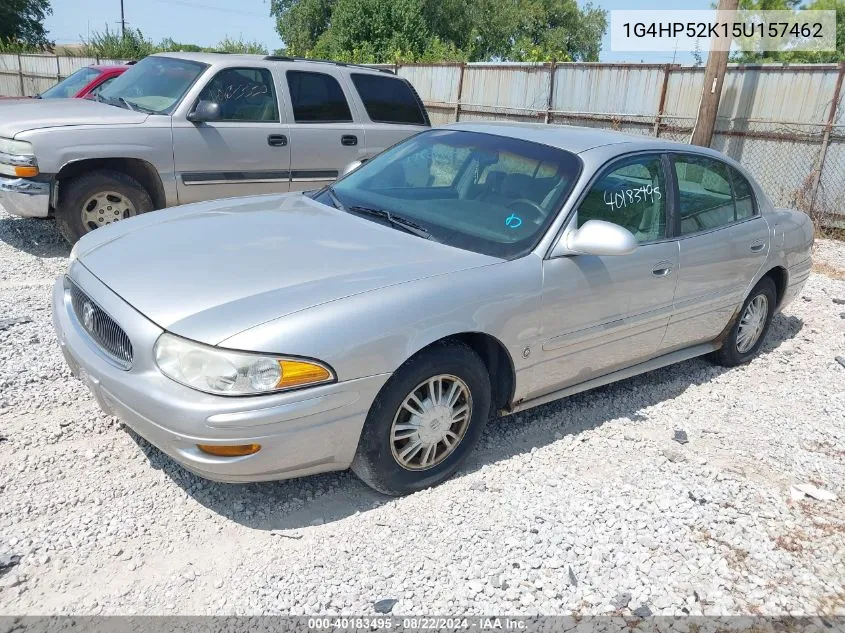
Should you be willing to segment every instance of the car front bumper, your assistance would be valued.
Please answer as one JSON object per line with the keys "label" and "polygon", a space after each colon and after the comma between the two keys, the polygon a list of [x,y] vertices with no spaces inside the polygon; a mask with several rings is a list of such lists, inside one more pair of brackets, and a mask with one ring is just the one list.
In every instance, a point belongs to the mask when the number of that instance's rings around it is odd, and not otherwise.
{"label": "car front bumper", "polygon": [[10,214],[25,217],[47,217],[49,213],[51,186],[49,182],[43,181],[37,181],[25,178],[13,178],[0,176],[0,205]]}
{"label": "car front bumper", "polygon": [[[73,373],[86,383],[105,412],[117,416],[138,434],[189,470],[207,479],[229,482],[246,482],[283,479],[348,468],[354,456],[363,424],[370,406],[389,375],[380,375],[278,394],[246,397],[221,397],[195,391],[166,378],[156,367],[152,354],[154,343],[163,330],[141,315],[103,284],[78,262],[73,262],[69,275],[81,290],[124,329],[132,342],[134,353],[132,366],[127,370],[119,368],[102,351],[80,324],[70,302],[67,277],[60,277],[54,286],[53,299],[54,326],[64,355]],[[199,451],[197,444],[261,444],[261,450],[252,455],[237,457],[218,457]]]}

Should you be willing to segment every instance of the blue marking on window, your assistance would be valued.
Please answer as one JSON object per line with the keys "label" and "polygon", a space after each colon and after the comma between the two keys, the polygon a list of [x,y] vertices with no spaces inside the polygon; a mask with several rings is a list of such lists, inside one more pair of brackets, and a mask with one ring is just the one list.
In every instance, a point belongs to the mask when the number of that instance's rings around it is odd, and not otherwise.
{"label": "blue marking on window", "polygon": [[521,218],[514,213],[512,213],[505,221],[505,225],[510,228],[513,229],[519,228],[522,225],[523,221]]}

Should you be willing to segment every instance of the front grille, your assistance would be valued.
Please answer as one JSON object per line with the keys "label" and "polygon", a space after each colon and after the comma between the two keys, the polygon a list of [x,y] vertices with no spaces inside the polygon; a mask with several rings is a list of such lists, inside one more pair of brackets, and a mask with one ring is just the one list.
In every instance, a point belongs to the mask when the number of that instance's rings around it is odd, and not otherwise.
{"label": "front grille", "polygon": [[132,345],[127,335],[119,325],[81,290],[75,284],[70,283],[71,302],[75,314],[79,322],[85,330],[104,352],[122,368],[127,369],[131,366],[133,358],[133,350]]}

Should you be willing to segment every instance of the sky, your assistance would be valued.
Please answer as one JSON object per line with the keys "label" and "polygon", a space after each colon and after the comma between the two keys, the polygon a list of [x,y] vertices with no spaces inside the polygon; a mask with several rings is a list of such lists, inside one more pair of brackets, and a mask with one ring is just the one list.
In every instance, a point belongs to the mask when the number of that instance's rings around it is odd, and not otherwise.
{"label": "sky", "polygon": [[[157,42],[166,37],[171,37],[178,41],[212,47],[226,37],[262,42],[271,51],[281,47],[282,43],[274,27],[274,21],[269,15],[269,0],[240,0],[233,2],[226,0],[123,0],[125,16],[128,25],[141,30],[147,38]],[[103,31],[106,25],[111,29],[119,29],[120,13],[120,0],[52,0],[53,14],[46,23],[51,38],[59,44],[73,44],[85,39],[91,31]],[[674,59],[677,63],[690,64],[693,60],[691,53],[680,51],[676,54],[663,52],[647,53],[615,52],[610,50],[609,28],[604,38],[600,61],[669,63]],[[593,4],[609,10],[618,9],[667,9],[667,0],[594,0]],[[676,0],[670,4],[673,9],[710,9],[711,0]]]}

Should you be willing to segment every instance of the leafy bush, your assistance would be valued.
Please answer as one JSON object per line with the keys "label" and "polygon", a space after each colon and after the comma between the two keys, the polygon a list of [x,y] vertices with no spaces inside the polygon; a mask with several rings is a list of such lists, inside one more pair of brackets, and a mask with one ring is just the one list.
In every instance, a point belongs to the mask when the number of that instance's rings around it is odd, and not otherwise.
{"label": "leafy bush", "polygon": [[85,41],[82,54],[85,56],[111,59],[138,60],[151,54],[157,50],[153,42],[145,38],[140,29],[126,29],[125,36],[118,32],[112,32],[107,25],[104,32],[94,32],[89,40]]}

